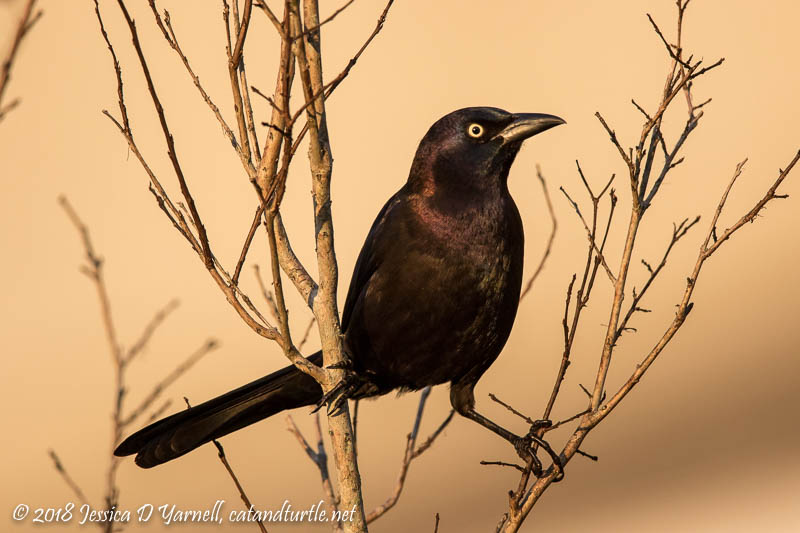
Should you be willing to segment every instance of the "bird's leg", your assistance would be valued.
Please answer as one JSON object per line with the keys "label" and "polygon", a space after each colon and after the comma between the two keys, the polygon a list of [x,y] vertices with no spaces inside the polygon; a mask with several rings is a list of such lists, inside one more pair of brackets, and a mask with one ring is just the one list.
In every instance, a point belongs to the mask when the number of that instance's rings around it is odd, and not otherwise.
{"label": "bird's leg", "polygon": [[540,478],[542,474],[542,467],[541,463],[532,447],[534,442],[547,452],[558,472],[554,482],[560,481],[563,477],[563,463],[560,457],[546,441],[536,435],[536,431],[551,424],[548,420],[536,421],[524,437],[519,436],[504,428],[477,412],[474,407],[474,395],[471,386],[465,387],[454,384],[451,388],[451,404],[461,415],[483,426],[511,443],[521,458],[533,467],[533,473]]}
{"label": "bird's leg", "polygon": [[534,442],[544,450],[550,456],[554,466],[559,471],[553,482],[562,481],[564,469],[560,456],[546,441],[535,434],[537,429],[543,426],[551,425],[550,421],[541,420],[536,422],[524,437],[519,436],[505,429],[477,412],[473,409],[460,413],[464,416],[487,428],[511,443],[521,458],[527,462],[531,460],[533,467],[533,472],[536,477],[541,477],[542,473],[541,463],[531,446]]}
{"label": "bird's leg", "polygon": [[532,461],[534,473],[538,476],[541,474],[541,463],[531,449],[531,441],[525,437],[521,437],[496,424],[496,423],[480,414],[472,408],[459,413],[467,418],[474,421],[498,435],[512,444],[520,457],[527,463]]}

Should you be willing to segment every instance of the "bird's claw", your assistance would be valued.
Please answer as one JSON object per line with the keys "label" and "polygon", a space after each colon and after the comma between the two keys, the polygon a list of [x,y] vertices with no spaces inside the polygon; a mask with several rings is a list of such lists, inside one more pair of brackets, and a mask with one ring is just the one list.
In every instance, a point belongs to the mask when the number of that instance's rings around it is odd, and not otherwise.
{"label": "bird's claw", "polygon": [[332,369],[351,370],[352,368],[352,363],[346,359],[345,359],[340,362],[336,363],[334,363],[326,367],[328,369]]}
{"label": "bird's claw", "polygon": [[525,437],[518,437],[512,441],[512,443],[517,453],[526,464],[531,466],[532,471],[537,478],[541,477],[542,471],[542,465],[536,454],[532,448],[532,440],[527,436]]}
{"label": "bird's claw", "polygon": [[355,368],[352,356],[350,352],[346,345],[344,345],[341,354],[341,360],[337,362],[331,364],[325,367],[326,369],[343,370],[346,372],[354,372]]}
{"label": "bird's claw", "polygon": [[548,429],[553,426],[552,421],[548,419],[540,419],[534,421],[530,428],[529,433],[534,433],[542,429]]}
{"label": "bird's claw", "polygon": [[549,420],[537,420],[531,427],[528,433],[525,437],[518,437],[511,442],[518,454],[527,464],[531,465],[533,474],[538,478],[542,477],[544,473],[542,467],[542,463],[537,457],[535,448],[533,446],[534,443],[545,451],[550,457],[553,464],[553,468],[557,470],[556,476],[552,482],[557,482],[562,480],[564,476],[564,466],[559,454],[554,451],[547,441],[536,435],[537,431],[551,427],[553,423]]}
{"label": "bird's claw", "polygon": [[[320,398],[312,412],[316,412],[327,404],[328,406],[328,414],[338,414],[347,404],[347,400],[357,391],[361,388],[364,380],[355,373],[348,369],[345,369],[343,378]],[[332,366],[327,368],[333,368]]]}

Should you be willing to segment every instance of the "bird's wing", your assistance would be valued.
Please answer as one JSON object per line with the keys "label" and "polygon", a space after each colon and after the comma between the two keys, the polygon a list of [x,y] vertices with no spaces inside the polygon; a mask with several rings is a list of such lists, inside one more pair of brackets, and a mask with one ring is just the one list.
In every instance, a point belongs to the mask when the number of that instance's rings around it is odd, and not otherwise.
{"label": "bird's wing", "polygon": [[346,332],[354,309],[361,293],[365,290],[371,277],[379,267],[381,260],[385,255],[380,253],[380,249],[390,244],[390,212],[401,203],[401,192],[398,192],[389,199],[378,214],[366,238],[358,257],[350,283],[343,311],[341,323],[342,332]]}

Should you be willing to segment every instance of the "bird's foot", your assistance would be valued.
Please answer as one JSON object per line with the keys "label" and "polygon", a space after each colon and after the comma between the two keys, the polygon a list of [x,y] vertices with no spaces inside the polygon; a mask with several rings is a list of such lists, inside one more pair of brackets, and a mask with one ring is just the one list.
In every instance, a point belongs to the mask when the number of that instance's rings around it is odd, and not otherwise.
{"label": "bird's foot", "polygon": [[338,362],[339,363],[334,363],[326,367],[328,369],[339,369],[347,371],[352,371],[354,367],[352,360],[346,352],[343,352],[342,357],[342,361]]}
{"label": "bird's foot", "polygon": [[530,465],[532,471],[537,478],[541,477],[542,471],[542,464],[541,462],[532,448],[532,440],[528,436],[524,437],[515,437],[511,442],[517,453],[526,465]]}
{"label": "bird's foot", "polygon": [[316,412],[326,404],[328,407],[328,414],[336,414],[346,407],[348,399],[358,396],[368,395],[375,387],[369,380],[356,373],[348,366],[348,362],[338,365],[332,365],[326,368],[337,368],[344,371],[344,377],[323,395],[312,412]]}
{"label": "bird's foot", "polygon": [[548,428],[552,426],[551,420],[537,420],[531,427],[527,435],[523,437],[516,437],[512,442],[518,454],[526,463],[531,465],[532,471],[537,478],[542,477],[545,473],[542,468],[542,463],[537,457],[534,445],[540,447],[550,456],[553,465],[552,468],[556,469],[557,473],[553,482],[557,482],[562,480],[564,476],[564,466],[560,456],[549,444],[549,443],[537,435],[540,430]]}

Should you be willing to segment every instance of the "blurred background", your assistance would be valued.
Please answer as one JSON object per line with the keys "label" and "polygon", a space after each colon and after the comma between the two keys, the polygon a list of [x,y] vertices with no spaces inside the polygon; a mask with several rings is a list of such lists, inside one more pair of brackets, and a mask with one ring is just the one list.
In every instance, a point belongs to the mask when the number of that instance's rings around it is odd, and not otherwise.
{"label": "blurred background", "polygon": [[[152,315],[174,297],[182,302],[129,372],[129,406],[145,396],[155,382],[211,336],[222,344],[166,392],[175,411],[185,395],[196,404],[286,364],[277,346],[256,336],[237,318],[194,254],[153,202],[144,171],[102,109],[118,114],[114,72],[90,2],[40,1],[45,13],[21,45],[6,98],[22,101],[0,124],[0,277],[5,280],[0,325],[4,345],[0,389],[2,404],[2,530],[33,531],[32,521],[12,522],[14,506],[58,507],[76,499],[54,469],[46,451],[54,448],[94,506],[101,507],[108,461],[114,381],[94,286],[78,269],[85,257],[78,235],[55,200],[65,193],[88,226],[102,256],[120,342],[130,347]],[[589,204],[574,166],[577,158],[596,190],[615,172],[621,203],[606,257],[617,266],[629,207],[623,165],[593,113],[601,111],[626,147],[638,141],[641,119],[630,98],[653,112],[670,65],[664,47],[644,15],[650,12],[671,41],[675,34],[675,3],[665,0],[583,1],[559,2],[396,2],[384,29],[328,103],[334,165],[333,204],[342,302],[360,246],[381,204],[404,182],[417,142],[436,119],[457,108],[474,105],[557,114],[569,122],[525,144],[509,180],[526,227],[526,275],[533,273],[551,229],[534,165],[540,164],[551,191],[559,223],[552,255],[532,292],[523,301],[510,342],[476,389],[479,411],[522,432],[522,423],[486,397],[490,391],[534,418],[541,415],[561,358],[564,294],[571,275],[584,267],[585,231],[558,188],[562,186],[587,209]],[[689,320],[632,394],[584,443],[583,450],[600,457],[597,464],[578,456],[567,466],[566,480],[548,490],[523,529],[529,531],[797,531],[800,469],[797,423],[800,329],[799,168],[781,190],[793,198],[774,202],[705,265]],[[658,262],[675,222],[700,214],[703,220],[677,247],[667,269],[643,304],[654,312],[635,316],[615,355],[607,387],[614,392],[671,321],[708,222],[737,162],[750,158],[719,225],[725,229],[752,206],[800,146],[798,3],[708,0],[690,3],[684,28],[685,49],[709,63],[725,56],[725,64],[694,84],[695,101],[713,98],[684,152],[687,160],[670,174],[640,233],[631,281],[640,287],[648,274],[638,259]],[[252,217],[256,199],[234,152],[159,31],[145,2],[129,2],[189,181],[218,258],[232,270]],[[434,513],[441,513],[440,531],[493,531],[519,478],[516,471],[478,464],[480,460],[515,460],[512,448],[475,424],[456,417],[430,451],[413,463],[399,504],[370,529],[379,532],[433,531]],[[257,508],[308,507],[322,498],[319,475],[279,416],[223,439],[230,461]],[[174,462],[146,472],[127,459],[118,470],[122,509],[167,503],[186,509],[206,509],[222,498],[227,512],[242,507],[236,490],[210,444]],[[419,396],[411,393],[361,403],[358,451],[367,510],[383,502],[393,489]],[[220,2],[163,2],[189,60],[229,123],[233,123]],[[128,34],[115,2],[101,1],[106,24],[122,65],[131,120],[140,148],[175,199],[180,196]],[[586,406],[578,384],[592,385],[608,316],[611,286],[601,272],[577,337],[573,360],[552,418],[566,418]],[[353,4],[323,31],[326,78],[334,78],[370,33],[384,4],[362,0]],[[313,225],[305,150],[300,148],[282,211],[295,251],[314,270]],[[256,9],[245,50],[249,81],[268,95],[273,91],[279,40],[266,17]],[[449,410],[448,391],[440,386],[430,397],[420,435],[433,431]],[[0,1],[0,46],[7,49],[22,2]],[[301,335],[311,314],[293,293],[289,301],[295,337]],[[250,265],[242,273],[242,285],[257,302],[262,302]],[[686,117],[681,100],[666,129],[673,140]],[[313,437],[312,418],[303,409],[292,414],[305,435]],[[265,239],[257,238],[249,259],[266,267]],[[325,526],[268,523],[269,531],[302,531]],[[196,524],[164,526],[154,519],[147,531],[195,530]],[[257,121],[269,120],[269,104],[253,95]],[[342,3],[322,1],[323,17]],[[568,433],[555,432],[549,439],[560,447]],[[252,525],[228,525],[227,529],[254,530]],[[305,351],[319,347],[313,333]]]}

